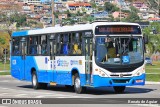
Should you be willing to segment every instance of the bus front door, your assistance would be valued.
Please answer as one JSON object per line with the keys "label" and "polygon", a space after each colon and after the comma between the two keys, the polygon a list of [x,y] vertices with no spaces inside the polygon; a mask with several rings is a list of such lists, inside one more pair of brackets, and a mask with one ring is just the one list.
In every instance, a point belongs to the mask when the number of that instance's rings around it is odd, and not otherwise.
{"label": "bus front door", "polygon": [[25,64],[26,60],[25,62],[26,58],[27,46],[26,37],[22,37],[20,41],[20,46],[21,58],[19,62],[20,62],[20,67],[19,65],[20,69],[20,78],[21,80],[25,80],[26,79],[25,76]]}
{"label": "bus front door", "polygon": [[84,41],[85,43],[85,69],[86,81],[86,85],[91,85],[91,81],[92,67],[92,60],[91,62],[92,58],[91,60],[92,54],[92,38],[88,37],[85,37]]}

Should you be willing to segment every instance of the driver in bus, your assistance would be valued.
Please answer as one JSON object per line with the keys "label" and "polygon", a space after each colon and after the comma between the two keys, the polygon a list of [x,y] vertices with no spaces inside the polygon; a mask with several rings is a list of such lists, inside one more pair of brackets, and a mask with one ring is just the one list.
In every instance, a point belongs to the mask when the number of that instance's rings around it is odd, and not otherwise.
{"label": "driver in bus", "polygon": [[108,51],[106,56],[106,60],[109,58],[116,58],[116,49],[113,45],[113,40],[112,42],[111,38],[106,38],[105,41],[105,45],[107,49],[107,51]]}

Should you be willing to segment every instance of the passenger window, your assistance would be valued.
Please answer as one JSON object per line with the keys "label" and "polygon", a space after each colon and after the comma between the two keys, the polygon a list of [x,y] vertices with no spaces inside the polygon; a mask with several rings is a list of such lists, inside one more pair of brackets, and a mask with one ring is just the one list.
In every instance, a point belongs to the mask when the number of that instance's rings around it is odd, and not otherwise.
{"label": "passenger window", "polygon": [[72,37],[72,41],[73,45],[71,46],[73,47],[72,50],[72,54],[75,55],[81,55],[82,53],[82,33],[74,33]]}
{"label": "passenger window", "polygon": [[69,39],[69,34],[62,34],[61,37],[61,49],[60,54],[64,55],[68,55],[70,52]]}
{"label": "passenger window", "polygon": [[41,38],[41,53],[42,55],[46,55],[47,53],[47,36],[46,35],[42,35]]}
{"label": "passenger window", "polygon": [[18,36],[17,38],[13,38],[12,41],[12,54],[15,55],[20,55],[21,54],[20,45],[20,38]]}
{"label": "passenger window", "polygon": [[38,37],[37,36],[33,36],[29,38],[29,44],[30,42],[29,50],[29,54],[34,55],[38,54],[37,51],[38,41]]}

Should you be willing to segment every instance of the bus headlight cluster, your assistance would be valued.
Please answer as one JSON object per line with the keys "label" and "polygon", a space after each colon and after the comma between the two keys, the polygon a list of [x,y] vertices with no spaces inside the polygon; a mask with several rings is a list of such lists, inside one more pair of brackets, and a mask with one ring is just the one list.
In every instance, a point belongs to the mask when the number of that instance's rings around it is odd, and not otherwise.
{"label": "bus headlight cluster", "polygon": [[104,77],[108,77],[106,73],[103,71],[99,69],[99,74],[98,72],[99,76]]}
{"label": "bus headlight cluster", "polygon": [[142,67],[132,76],[139,76],[143,74],[144,72],[145,74],[145,69],[146,68]]}

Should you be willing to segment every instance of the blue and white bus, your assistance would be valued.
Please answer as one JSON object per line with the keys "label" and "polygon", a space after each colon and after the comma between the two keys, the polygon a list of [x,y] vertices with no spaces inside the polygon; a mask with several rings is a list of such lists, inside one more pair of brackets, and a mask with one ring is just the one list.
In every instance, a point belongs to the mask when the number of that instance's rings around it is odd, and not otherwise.
{"label": "blue and white bus", "polygon": [[86,24],[70,26],[66,26],[52,27],[34,30],[23,31],[13,32],[12,36],[11,47],[11,75],[15,78],[26,81],[31,81],[34,89],[42,88],[46,88],[48,84],[53,85],[64,85],[67,87],[74,87],[76,93],[80,93],[84,91],[88,87],[103,87],[110,86],[114,88],[115,92],[119,93],[124,92],[126,86],[145,85],[145,68],[144,59],[145,39],[142,34],[142,31],[140,25],[135,23],[113,22],[95,22],[91,24]]}

